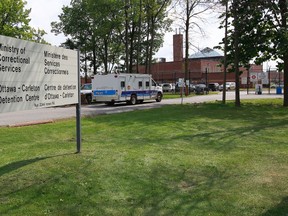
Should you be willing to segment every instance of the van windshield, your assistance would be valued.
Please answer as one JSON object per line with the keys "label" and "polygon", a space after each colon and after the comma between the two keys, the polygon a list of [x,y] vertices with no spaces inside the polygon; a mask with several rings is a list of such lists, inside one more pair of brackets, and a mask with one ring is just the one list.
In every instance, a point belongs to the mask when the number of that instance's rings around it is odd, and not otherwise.
{"label": "van windshield", "polygon": [[83,90],[91,90],[92,88],[92,84],[85,84],[80,88]]}

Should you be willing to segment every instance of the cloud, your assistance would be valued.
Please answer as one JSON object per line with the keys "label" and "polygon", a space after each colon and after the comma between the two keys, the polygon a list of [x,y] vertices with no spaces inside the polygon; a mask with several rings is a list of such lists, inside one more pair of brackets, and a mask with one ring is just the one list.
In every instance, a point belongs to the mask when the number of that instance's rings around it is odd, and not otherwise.
{"label": "cloud", "polygon": [[[212,48],[218,45],[221,41],[224,36],[224,31],[223,29],[219,29],[219,25],[220,21],[217,18],[213,17],[210,19],[205,24],[204,23],[202,28],[204,35],[203,35],[198,31],[189,31],[189,41],[190,45],[189,50],[189,55],[190,55],[203,49],[207,47]],[[175,31],[173,32],[169,32],[165,34],[164,41],[163,45],[156,54],[155,57],[158,58],[166,58],[166,61],[173,61],[173,36],[176,32],[176,28],[178,32],[180,30],[179,29],[175,27]],[[183,52],[184,54],[185,45],[184,43],[183,46]],[[185,34],[183,30],[182,31],[183,36]],[[184,40],[183,42],[185,43],[185,38],[183,38]]]}
{"label": "cloud", "polygon": [[62,35],[55,36],[51,31],[51,22],[59,20],[58,16],[62,13],[62,9],[63,5],[68,5],[70,4],[70,0],[48,0],[50,1],[44,0],[26,0],[27,3],[26,8],[31,8],[30,19],[31,17],[30,26],[31,26],[37,29],[42,29],[46,31],[47,35],[44,37],[46,41],[53,45],[60,45],[60,43],[64,42],[66,38]]}

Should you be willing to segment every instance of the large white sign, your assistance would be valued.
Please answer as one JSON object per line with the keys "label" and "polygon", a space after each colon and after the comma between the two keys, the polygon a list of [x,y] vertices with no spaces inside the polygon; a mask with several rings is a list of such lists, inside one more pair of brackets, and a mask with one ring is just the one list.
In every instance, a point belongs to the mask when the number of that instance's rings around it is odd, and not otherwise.
{"label": "large white sign", "polygon": [[0,35],[0,113],[7,112],[45,107],[58,106],[78,103],[78,60],[77,51],[25,41]]}

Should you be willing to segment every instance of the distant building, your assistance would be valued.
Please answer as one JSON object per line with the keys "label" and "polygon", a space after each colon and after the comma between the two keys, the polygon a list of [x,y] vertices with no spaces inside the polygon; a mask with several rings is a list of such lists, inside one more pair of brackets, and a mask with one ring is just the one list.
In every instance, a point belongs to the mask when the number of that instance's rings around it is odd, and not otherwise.
{"label": "distant building", "polygon": [[[216,82],[222,85],[224,76],[223,67],[221,64],[221,60],[223,60],[224,56],[216,51],[207,47],[200,51],[189,56],[189,77],[190,83],[205,83],[209,83]],[[184,68],[183,45],[183,34],[177,34],[173,36],[173,62],[166,62],[165,58],[162,58],[157,61],[151,67],[151,73],[153,77],[157,82],[162,83],[176,83],[179,78],[184,78],[185,76]],[[249,72],[263,73],[263,65],[256,65],[252,64]],[[235,81],[235,73],[227,73],[227,82],[231,82]],[[139,66],[139,73],[145,73],[145,66]],[[241,69],[243,72],[242,77],[247,77],[248,73],[246,69],[242,68]]]}

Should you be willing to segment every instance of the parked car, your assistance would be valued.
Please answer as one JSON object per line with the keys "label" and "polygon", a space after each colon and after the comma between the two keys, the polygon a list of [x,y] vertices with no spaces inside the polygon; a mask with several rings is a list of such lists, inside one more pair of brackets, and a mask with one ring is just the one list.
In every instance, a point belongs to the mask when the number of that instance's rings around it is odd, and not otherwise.
{"label": "parked car", "polygon": [[[181,84],[177,82],[175,85],[175,92],[180,92],[182,87]],[[184,88],[184,87],[183,86],[183,88]]]}
{"label": "parked car", "polygon": [[204,93],[208,94],[209,92],[209,88],[204,84],[199,84],[195,85],[195,93],[198,94],[204,94]]}
{"label": "parked car", "polygon": [[234,90],[236,87],[236,83],[234,82],[227,82],[226,85],[228,86],[228,90]]}
{"label": "parked car", "polygon": [[[181,90],[181,86],[177,83],[176,82],[175,89],[174,88],[175,92],[180,92]],[[190,84],[189,87],[189,92],[195,92],[195,90],[196,86],[192,84]],[[185,90],[185,86],[183,90],[184,92]]]}
{"label": "parked car", "polygon": [[219,83],[209,83],[208,86],[209,90],[214,91],[218,91],[219,89]]}
{"label": "parked car", "polygon": [[163,83],[162,86],[162,91],[165,92],[172,92],[173,90],[173,85],[168,83]]}
{"label": "parked car", "polygon": [[284,84],[280,84],[279,86],[279,83],[274,83],[270,85],[270,88],[275,88],[279,87],[283,88],[284,86]]}
{"label": "parked car", "polygon": [[[237,87],[236,86],[235,82],[226,82],[226,91],[233,90]],[[219,85],[219,91],[223,91],[223,86],[225,85],[221,84],[223,85]]]}
{"label": "parked car", "polygon": [[[223,91],[224,85],[222,84],[220,85],[219,86],[219,91]],[[226,92],[228,89],[226,85],[226,87]]]}
{"label": "parked car", "polygon": [[191,92],[195,92],[196,86],[194,84],[190,84],[189,87],[189,91]]}
{"label": "parked car", "polygon": [[91,104],[92,102],[92,83],[85,83],[87,84],[83,84],[81,87],[80,94],[81,92],[81,98],[83,94],[88,104]]}

